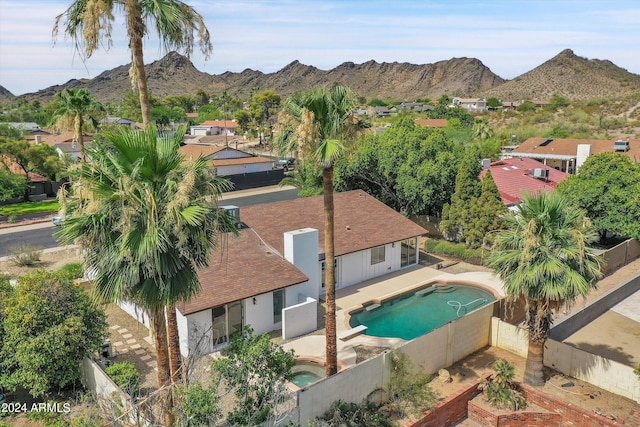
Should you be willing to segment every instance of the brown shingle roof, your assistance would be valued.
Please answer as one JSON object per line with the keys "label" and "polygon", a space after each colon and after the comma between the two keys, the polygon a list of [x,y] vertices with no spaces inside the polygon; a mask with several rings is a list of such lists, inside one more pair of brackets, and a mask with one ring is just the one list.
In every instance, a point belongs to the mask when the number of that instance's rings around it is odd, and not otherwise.
{"label": "brown shingle roof", "polygon": [[231,120],[209,120],[204,122],[199,125],[200,126],[215,126],[223,128],[234,128],[238,127],[238,125],[235,121]]}
{"label": "brown shingle roof", "polygon": [[206,157],[216,153],[226,148],[225,146],[221,146],[198,144],[187,144],[180,147],[179,150],[187,159],[190,158],[196,159],[201,156]]}
{"label": "brown shingle roof", "polygon": [[240,230],[240,237],[228,236],[228,241],[220,240],[222,250],[213,253],[209,267],[198,272],[201,285],[201,292],[192,301],[178,305],[180,312],[186,315],[275,290],[307,281],[307,277],[295,267],[280,256],[270,251],[268,247],[264,245],[251,229]]}
{"label": "brown shingle roof", "polygon": [[253,156],[251,157],[232,158],[222,159],[215,159],[211,162],[216,166],[224,166],[244,164],[265,163],[273,163],[274,160],[263,157]]}
{"label": "brown shingle roof", "polygon": [[[334,194],[335,218],[334,216],[335,255],[338,256],[425,234],[426,230],[379,201],[362,190]],[[324,253],[324,232],[323,197],[319,196],[245,207],[240,210],[240,219],[253,229],[267,242],[282,254],[284,249],[283,232],[309,227],[319,229],[319,253]]]}
{"label": "brown shingle roof", "polygon": [[415,119],[415,124],[419,126],[437,128],[447,127],[447,119]]}

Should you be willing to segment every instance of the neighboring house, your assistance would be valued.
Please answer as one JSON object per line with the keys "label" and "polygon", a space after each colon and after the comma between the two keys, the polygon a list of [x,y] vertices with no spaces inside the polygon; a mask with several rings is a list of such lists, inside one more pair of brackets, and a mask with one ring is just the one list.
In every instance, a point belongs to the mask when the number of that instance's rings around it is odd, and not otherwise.
{"label": "neighboring house", "polygon": [[257,156],[231,147],[205,144],[187,144],[180,147],[180,152],[184,154],[186,157],[195,159],[201,156],[211,161],[216,168],[217,175],[226,177],[232,175],[270,171],[274,168],[274,160],[269,158]]}
{"label": "neighboring house", "polygon": [[442,128],[447,126],[447,119],[415,119],[415,124],[418,126],[434,128]]}
{"label": "neighboring house", "polygon": [[526,157],[538,160],[548,166],[569,173],[574,174],[580,166],[589,156],[605,152],[619,152],[628,156],[635,162],[640,162],[640,139],[632,140],[618,141],[614,139],[608,140],[573,139],[553,138],[529,138],[509,153],[505,153],[504,156],[511,157]]}
{"label": "neighboring house", "polygon": [[487,111],[487,106],[486,99],[480,98],[463,98],[453,97],[451,106],[456,106],[464,109],[471,113],[472,112],[482,112]]}
{"label": "neighboring house", "polygon": [[218,135],[222,134],[231,135],[235,135],[236,129],[238,128],[238,124],[233,120],[210,120],[198,125],[190,126],[190,135]]}
{"label": "neighboring house", "polygon": [[61,143],[54,145],[55,150],[61,158],[68,157],[74,161],[77,161],[81,156],[81,149],[80,144],[73,142],[64,142],[66,143]]}
{"label": "neighboring house", "polygon": [[397,111],[421,112],[432,111],[435,107],[427,103],[421,102],[404,102],[396,106]]}
{"label": "neighboring house", "polygon": [[[198,272],[202,288],[200,293],[189,301],[178,305],[177,314],[181,340],[181,352],[186,355],[196,351],[206,353],[216,350],[227,342],[231,333],[241,326],[250,325],[257,334],[281,329],[284,338],[288,339],[317,330],[318,300],[324,292],[324,233],[323,196],[250,206],[240,209],[229,206],[243,225],[238,237],[229,236],[221,240],[219,251],[212,254],[210,266]],[[334,194],[335,214],[335,243],[336,289],[342,289],[382,275],[416,265],[418,261],[419,236],[426,233],[424,229],[361,190]],[[126,311],[135,316],[134,308],[125,305]]]}
{"label": "neighboring house", "polygon": [[513,206],[522,202],[523,196],[526,193],[535,195],[541,192],[551,192],[558,184],[570,175],[545,165],[533,159],[524,157],[516,158],[515,157],[489,163],[489,160],[483,160],[483,169],[480,175],[481,178],[485,175],[487,170],[491,170],[491,175],[497,187],[504,205]]}
{"label": "neighboring house", "polygon": [[32,134],[35,133],[42,131],[42,130],[37,123],[33,122],[8,122],[4,124],[6,124],[9,126],[19,130],[23,132]]}
{"label": "neighboring house", "polygon": [[113,117],[110,116],[105,118],[100,121],[101,124],[116,124],[128,127],[134,130],[137,126],[136,122],[127,118]]}
{"label": "neighboring house", "polygon": [[373,115],[377,116],[379,118],[390,117],[391,113],[394,112],[386,107],[381,106],[377,106],[372,108]]}

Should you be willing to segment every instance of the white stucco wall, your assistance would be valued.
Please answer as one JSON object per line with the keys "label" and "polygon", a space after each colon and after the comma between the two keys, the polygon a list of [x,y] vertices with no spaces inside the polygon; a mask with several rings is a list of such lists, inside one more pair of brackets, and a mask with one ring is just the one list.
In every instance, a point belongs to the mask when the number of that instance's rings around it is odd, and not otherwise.
{"label": "white stucco wall", "polygon": [[[188,345],[189,355],[192,356],[194,352],[200,355],[211,353],[213,350],[213,341],[211,328],[212,326],[212,315],[210,309],[199,312],[190,314],[186,316],[188,327]],[[181,341],[181,352],[185,355],[183,347]],[[178,320],[179,328],[180,328],[180,319],[181,315],[179,314]],[[179,329],[181,334],[183,333],[183,329]]]}
{"label": "white stucco wall", "polygon": [[337,271],[337,282],[336,286],[338,289],[350,286],[375,277],[395,271],[400,270],[400,257],[401,245],[399,241],[395,243],[385,245],[385,261],[371,265],[371,249],[355,252],[341,256]]}
{"label": "white stucco wall", "polygon": [[285,340],[297,337],[311,332],[316,330],[318,325],[318,318],[317,300],[313,298],[308,297],[305,302],[288,307],[282,310],[282,338]]}
{"label": "white stucco wall", "polygon": [[145,310],[139,307],[132,302],[124,301],[118,301],[117,305],[126,312],[139,322],[143,324],[144,326],[148,328],[150,327],[150,323],[148,315]]}
{"label": "white stucco wall", "polygon": [[[257,335],[277,329],[273,321],[273,294],[270,292],[246,299],[244,300],[245,314],[244,322],[252,327]],[[253,302],[255,298],[255,305]]]}

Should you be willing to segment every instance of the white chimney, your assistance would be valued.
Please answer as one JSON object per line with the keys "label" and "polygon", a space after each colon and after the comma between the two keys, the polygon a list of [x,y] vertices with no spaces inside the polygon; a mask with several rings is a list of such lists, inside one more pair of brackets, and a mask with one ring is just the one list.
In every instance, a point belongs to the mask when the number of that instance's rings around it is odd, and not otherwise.
{"label": "white chimney", "polygon": [[41,136],[39,135],[35,135],[35,140],[34,140],[36,145],[39,145],[41,142]]}
{"label": "white chimney", "polygon": [[320,292],[320,264],[318,258],[319,233],[317,229],[309,228],[297,229],[299,230],[289,231],[284,233],[284,256],[286,260],[292,264],[308,277],[308,282],[303,291],[305,297],[311,297],[318,300]]}
{"label": "white chimney", "polygon": [[576,173],[577,173],[580,167],[592,153],[591,152],[592,146],[589,144],[578,144],[577,148],[576,159]]}

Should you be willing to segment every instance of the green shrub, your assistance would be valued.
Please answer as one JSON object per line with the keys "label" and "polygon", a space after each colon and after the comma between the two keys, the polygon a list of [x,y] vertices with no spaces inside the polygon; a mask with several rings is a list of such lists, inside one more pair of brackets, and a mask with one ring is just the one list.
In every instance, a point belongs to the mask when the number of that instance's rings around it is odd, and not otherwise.
{"label": "green shrub", "polygon": [[315,419],[308,424],[312,427],[326,427],[333,426],[356,427],[391,427],[395,424],[389,418],[378,412],[377,408],[373,405],[369,404],[360,404],[338,401],[333,403],[330,409],[319,419]]}
{"label": "green shrub", "polygon": [[83,267],[81,263],[70,263],[61,267],[58,271],[62,276],[71,280],[82,278],[84,273],[83,271]]}
{"label": "green shrub", "polygon": [[7,216],[7,220],[9,223],[13,223],[17,222],[18,218],[19,217],[15,214],[10,214]]}
{"label": "green shrub", "polygon": [[21,266],[31,266],[40,261],[42,250],[27,243],[22,244],[17,246],[10,249],[10,254],[9,259],[14,265]]}
{"label": "green shrub", "polygon": [[525,409],[527,404],[524,394],[513,380],[515,373],[513,365],[503,360],[499,360],[494,364],[493,369],[495,372],[489,379],[485,380],[478,386],[483,392],[488,402],[493,406],[500,409],[508,409],[514,411]]}
{"label": "green shrub", "polygon": [[139,385],[140,374],[136,368],[135,365],[129,362],[120,362],[107,367],[105,371],[122,390],[131,396],[135,396],[137,393]]}
{"label": "green shrub", "polygon": [[445,240],[430,239],[425,240],[425,251],[433,254],[454,257],[467,262],[475,264],[482,264],[482,249],[475,249],[470,247],[463,243],[459,243],[449,242]]}

